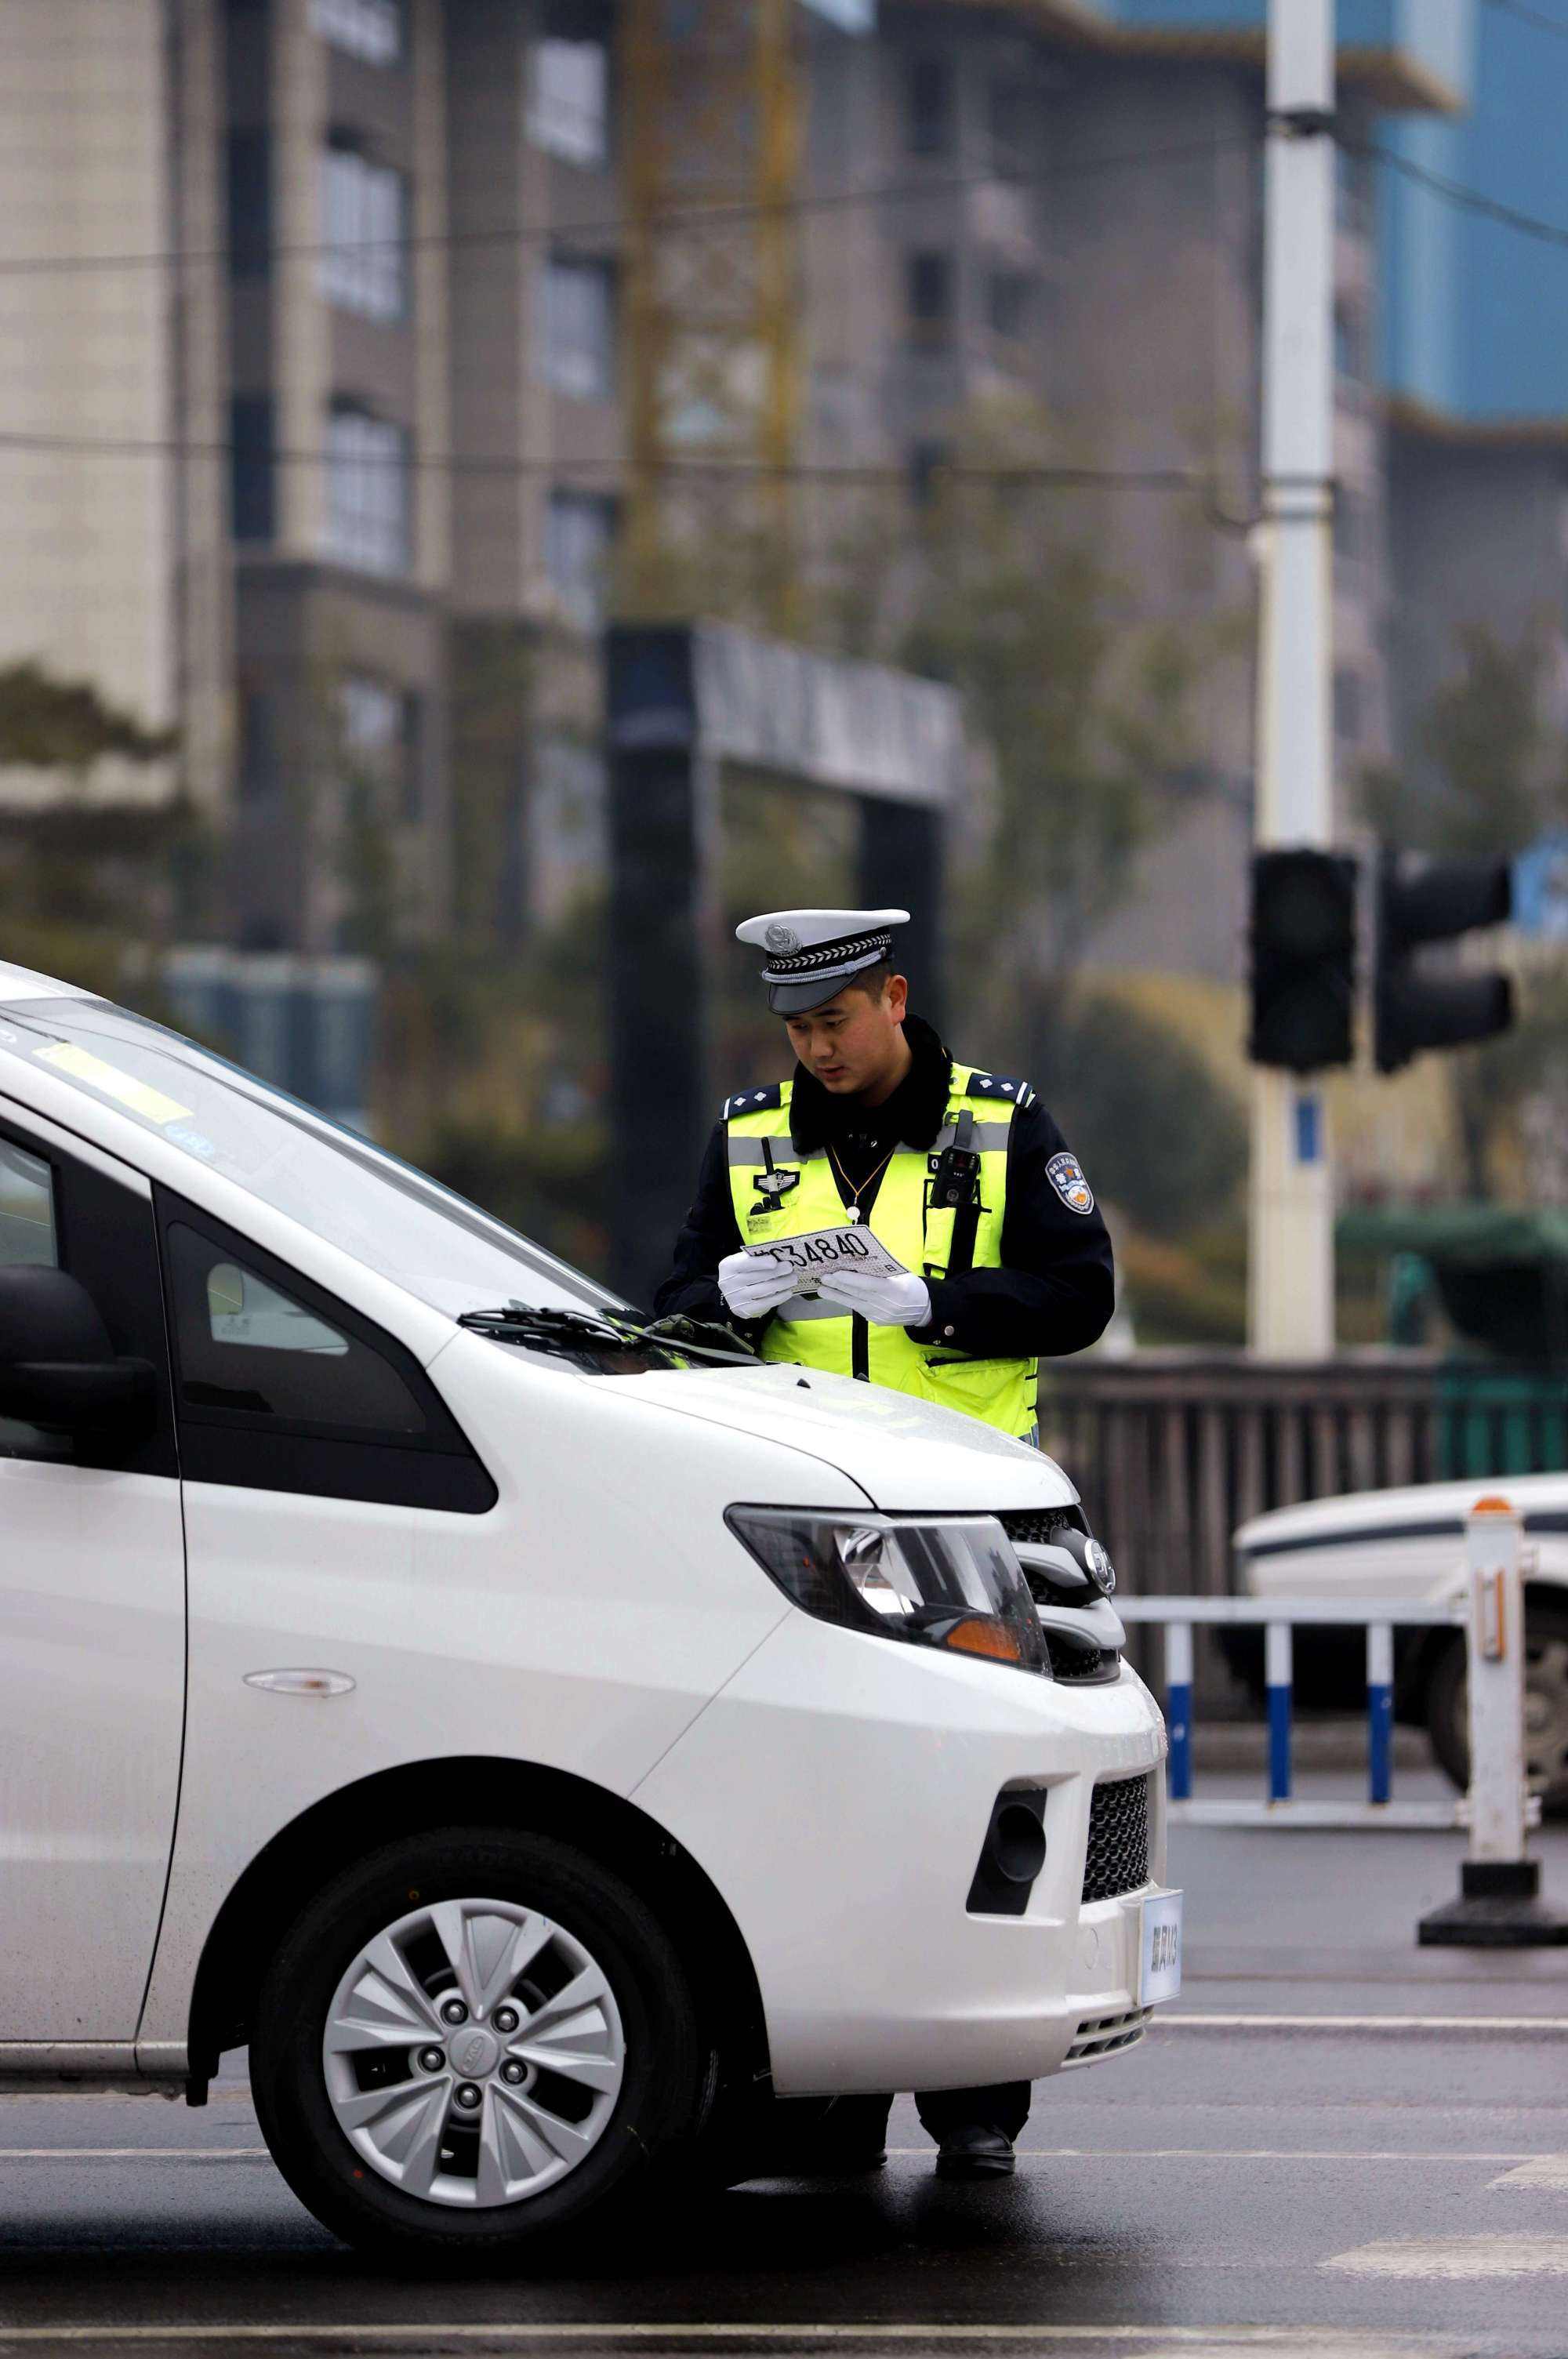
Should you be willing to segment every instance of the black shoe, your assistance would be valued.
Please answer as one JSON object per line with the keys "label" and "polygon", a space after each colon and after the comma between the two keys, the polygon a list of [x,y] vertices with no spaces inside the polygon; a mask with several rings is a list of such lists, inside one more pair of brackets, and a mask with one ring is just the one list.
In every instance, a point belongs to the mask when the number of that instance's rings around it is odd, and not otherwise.
{"label": "black shoe", "polygon": [[1012,2142],[998,2131],[979,2124],[954,2130],[942,2139],[935,2169],[936,2176],[942,2180],[973,2181],[1011,2176],[1016,2169]]}

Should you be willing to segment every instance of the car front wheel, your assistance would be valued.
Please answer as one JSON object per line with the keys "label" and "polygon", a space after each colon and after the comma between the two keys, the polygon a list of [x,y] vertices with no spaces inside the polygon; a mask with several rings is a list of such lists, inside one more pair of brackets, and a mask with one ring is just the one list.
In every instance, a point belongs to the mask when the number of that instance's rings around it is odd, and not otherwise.
{"label": "car front wheel", "polygon": [[565,2231],[641,2180],[691,2139],[702,2114],[709,2073],[686,1974],[662,1927],[630,1888],[583,1854],[542,1837],[479,1829],[434,1832],[380,1851],[329,1885],[287,1933],[265,1980],[251,2045],[252,2080],[260,2126],[280,2171],[317,2219],[350,2243],[385,2253],[503,2256]]}
{"label": "car front wheel", "polygon": [[[1541,1794],[1543,1811],[1553,1816],[1568,1816],[1568,1608],[1531,1601],[1527,1606],[1524,1719],[1526,1766],[1531,1789]],[[1468,1706],[1465,1641],[1457,1636],[1437,1658],[1427,1690],[1427,1719],[1434,1755],[1450,1779],[1463,1790],[1469,1783]]]}

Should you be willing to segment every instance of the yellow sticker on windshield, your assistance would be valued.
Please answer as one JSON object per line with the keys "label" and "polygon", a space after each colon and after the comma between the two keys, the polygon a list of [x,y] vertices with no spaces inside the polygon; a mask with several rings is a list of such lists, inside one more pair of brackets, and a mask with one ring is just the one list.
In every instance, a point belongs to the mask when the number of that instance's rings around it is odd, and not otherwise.
{"label": "yellow sticker on windshield", "polygon": [[155,1088],[124,1073],[82,1047],[60,1041],[34,1052],[37,1059],[105,1094],[149,1122],[161,1126],[188,1116],[193,1111],[171,1099]]}

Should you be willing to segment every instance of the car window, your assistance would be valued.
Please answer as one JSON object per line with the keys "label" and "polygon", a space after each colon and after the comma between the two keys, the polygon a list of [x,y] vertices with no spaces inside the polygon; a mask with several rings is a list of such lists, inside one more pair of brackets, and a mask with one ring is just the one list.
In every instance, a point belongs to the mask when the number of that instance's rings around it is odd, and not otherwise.
{"label": "car window", "polygon": [[425,1433],[426,1415],[407,1384],[383,1355],[360,1338],[342,1332],[215,1243],[177,1221],[167,1231],[173,1297],[180,1405],[186,1409],[212,1410],[316,1428],[367,1430],[387,1437],[407,1438]]}
{"label": "car window", "polygon": [[452,1314],[519,1299],[535,1306],[593,1310],[616,1299],[611,1292],[412,1168],[178,1034],[103,1001],[52,998],[3,1007],[5,1048],[155,1133],[194,1162],[212,1169],[432,1306]]}
{"label": "car window", "polygon": [[0,1138],[0,1265],[59,1266],[58,1233],[52,1174],[49,1164],[12,1143]]}

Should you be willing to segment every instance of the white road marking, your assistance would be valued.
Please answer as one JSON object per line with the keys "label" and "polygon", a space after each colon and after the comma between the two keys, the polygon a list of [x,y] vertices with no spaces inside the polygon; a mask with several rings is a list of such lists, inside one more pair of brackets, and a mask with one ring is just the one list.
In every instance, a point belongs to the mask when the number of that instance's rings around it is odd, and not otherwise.
{"label": "white road marking", "polygon": [[1568,2154],[1538,2155],[1491,2182],[1492,2188],[1534,2188],[1568,2192]]}
{"label": "white road marking", "polygon": [[1484,2016],[1350,2015],[1179,2012],[1157,2017],[1157,2029],[1177,2027],[1213,2030],[1311,2029],[1331,2034],[1351,2031],[1479,2031],[1530,2034],[1558,2038],[1568,2037],[1568,2018],[1545,2016]]}
{"label": "white road marking", "polygon": [[142,2161],[187,2161],[208,2162],[271,2159],[266,2146],[205,2148],[197,2147],[0,2147],[0,2164],[12,2161],[51,2160]]}
{"label": "white road marking", "polygon": [[1568,2276],[1568,2235],[1496,2234],[1373,2243],[1341,2254],[1320,2265],[1324,2268],[1353,2275],[1430,2279],[1461,2279],[1531,2275]]}
{"label": "white road marking", "polygon": [[[1515,2166],[1490,2184],[1568,2188],[1568,2156],[1518,2149],[1502,2151],[1466,2149],[1233,2149],[1187,2147],[1179,2148],[1016,2148],[1018,2160],[1039,2159],[1116,2164],[1127,2160],[1270,2161],[1312,2163]],[[241,2147],[0,2147],[0,2163],[67,2161],[214,2163],[269,2161],[269,2150],[263,2145]],[[936,2151],[934,2144],[917,2147],[893,2147],[886,2150],[892,2158],[931,2159]]]}
{"label": "white road marking", "polygon": [[[1347,2150],[1174,2148],[1035,2149],[1015,2148],[1018,2160],[1038,2158],[1116,2163],[1132,2159],[1244,2161],[1258,2160],[1320,2163],[1494,2164],[1524,2162],[1526,2170],[1539,2164],[1559,2166],[1564,2172],[1563,2185],[1568,2185],[1568,2158],[1535,2155],[1521,2158],[1518,2151],[1505,2152],[1469,2150]],[[935,2146],[887,2148],[890,2158],[931,2158],[936,2151]],[[1508,2174],[1510,2180],[1519,2180],[1523,2174],[1518,2169]]]}
{"label": "white road marking", "polygon": [[34,2342],[121,2343],[201,2341],[352,2341],[359,2345],[390,2342],[473,2342],[510,2344],[563,2342],[776,2342],[790,2345],[813,2343],[1141,2343],[1149,2355],[1178,2350],[1197,2354],[1262,2349],[1287,2359],[1428,2359],[1432,2353],[1458,2345],[1455,2338],[1396,2331],[1367,2332],[1330,2329],[1236,2325],[1186,2327],[1173,2325],[883,2323],[844,2324],[510,2322],[464,2323],[243,2323],[10,2327],[0,2322],[0,2344]]}

